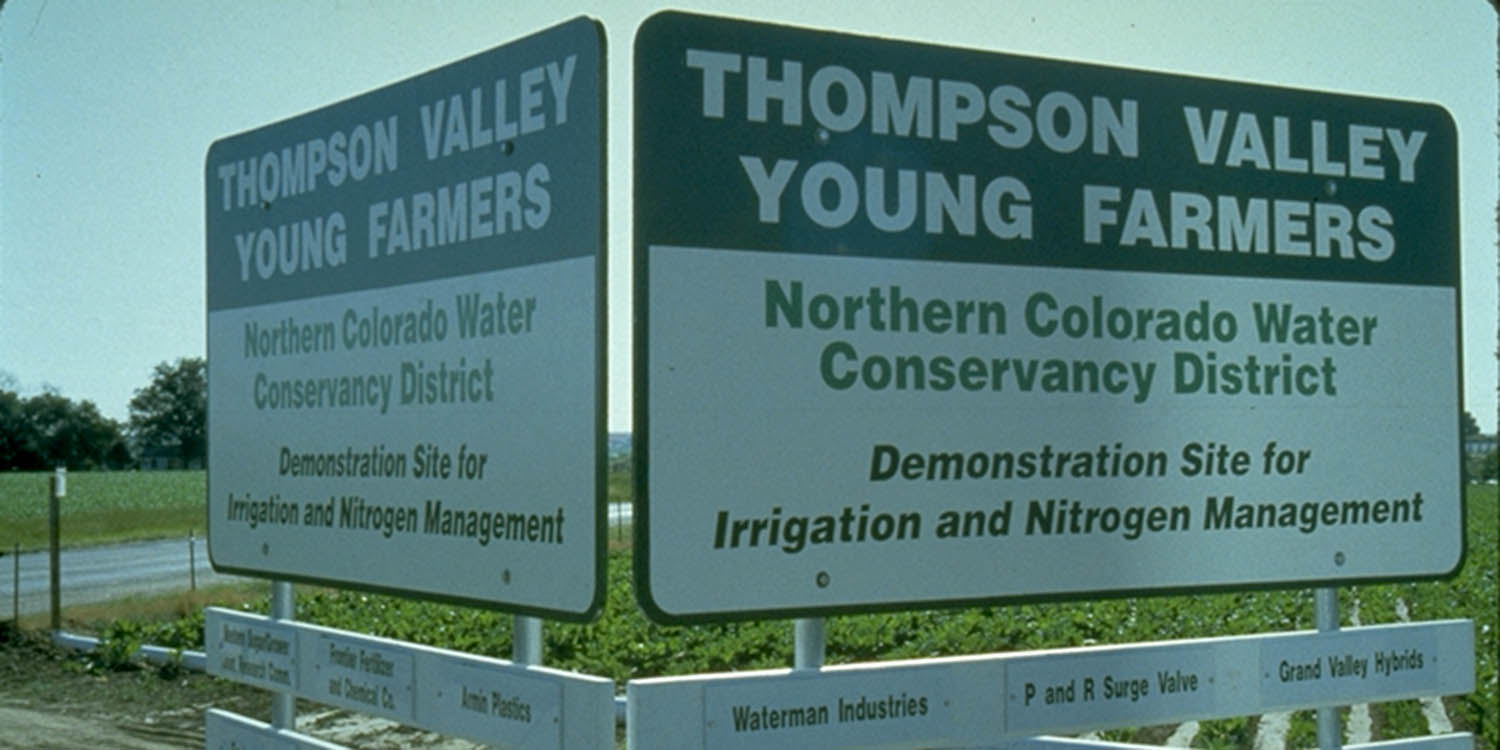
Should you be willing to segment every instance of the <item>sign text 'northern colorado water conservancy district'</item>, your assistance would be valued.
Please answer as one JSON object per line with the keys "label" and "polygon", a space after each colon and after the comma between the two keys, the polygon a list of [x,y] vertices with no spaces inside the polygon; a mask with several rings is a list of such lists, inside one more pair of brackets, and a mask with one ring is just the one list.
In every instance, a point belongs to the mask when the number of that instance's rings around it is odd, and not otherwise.
{"label": "sign text 'northern colorado water conservancy district'", "polygon": [[596,21],[580,18],[455,63],[328,107],[214,143],[207,158],[210,552],[216,567],[267,576],[315,580],[498,605],[514,611],[585,620],[602,604],[603,225],[603,35]]}
{"label": "sign text 'northern colorado water conservancy district'", "polygon": [[1458,254],[1455,126],[1441,107],[993,54],[665,12],[647,21],[637,39],[635,98],[636,433],[646,472],[637,472],[637,562],[643,605],[660,621],[808,614],[1020,598],[1436,576],[1456,570],[1463,550],[1458,468]]}

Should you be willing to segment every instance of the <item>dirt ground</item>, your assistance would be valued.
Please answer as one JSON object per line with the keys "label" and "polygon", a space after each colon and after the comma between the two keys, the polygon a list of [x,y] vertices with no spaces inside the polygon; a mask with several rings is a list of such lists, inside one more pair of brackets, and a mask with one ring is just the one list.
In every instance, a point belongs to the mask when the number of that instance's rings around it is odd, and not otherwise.
{"label": "dirt ground", "polygon": [[[270,714],[270,693],[187,670],[175,673],[147,665],[124,671],[99,670],[87,655],[57,648],[41,632],[17,631],[9,622],[0,622],[0,748],[97,749],[204,748],[204,710],[217,707],[266,722]],[[299,701],[297,730],[335,743],[364,748],[419,748],[452,750],[479,746],[401,726],[382,720]]]}

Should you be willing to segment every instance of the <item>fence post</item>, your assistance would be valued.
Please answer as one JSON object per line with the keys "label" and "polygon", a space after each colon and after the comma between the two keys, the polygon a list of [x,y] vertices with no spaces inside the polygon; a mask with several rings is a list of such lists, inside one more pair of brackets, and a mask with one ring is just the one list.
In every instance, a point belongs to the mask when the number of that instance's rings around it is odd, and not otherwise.
{"label": "fence post", "polygon": [[51,484],[51,491],[49,495],[49,532],[50,566],[49,580],[50,586],[50,630],[55,633],[61,630],[60,559],[60,499],[66,496],[66,467],[60,466],[55,469]]}
{"label": "fence post", "polygon": [[13,621],[18,629],[20,624],[19,613],[20,566],[20,549],[19,542],[14,543],[13,566]]}
{"label": "fence post", "polygon": [[196,591],[196,574],[195,551],[195,530],[190,528],[189,539],[189,560],[190,582],[190,591]]}

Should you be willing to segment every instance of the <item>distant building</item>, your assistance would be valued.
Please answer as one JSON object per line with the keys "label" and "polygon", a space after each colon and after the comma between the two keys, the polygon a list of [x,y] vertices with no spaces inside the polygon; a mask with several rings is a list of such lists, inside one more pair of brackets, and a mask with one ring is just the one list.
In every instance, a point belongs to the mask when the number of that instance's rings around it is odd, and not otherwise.
{"label": "distant building", "polygon": [[1497,449],[1497,435],[1474,434],[1465,438],[1464,445],[1464,452],[1467,457],[1473,458],[1486,456]]}
{"label": "distant building", "polygon": [[185,463],[181,457],[181,448],[176,444],[166,446],[155,446],[141,450],[139,466],[143,470],[165,470],[204,469],[203,461],[198,458]]}

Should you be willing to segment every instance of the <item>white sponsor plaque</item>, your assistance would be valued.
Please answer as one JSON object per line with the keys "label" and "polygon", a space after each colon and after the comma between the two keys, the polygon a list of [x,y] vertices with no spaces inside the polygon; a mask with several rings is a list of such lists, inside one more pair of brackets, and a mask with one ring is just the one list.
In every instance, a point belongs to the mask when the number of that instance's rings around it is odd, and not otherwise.
{"label": "white sponsor plaque", "polygon": [[212,675],[275,691],[297,691],[299,687],[297,632],[290,624],[256,616],[213,618],[208,615],[218,610],[205,609],[205,644],[207,671]]}
{"label": "white sponsor plaque", "polygon": [[343,746],[328,742],[285,729],[278,729],[259,721],[218,709],[208,709],[205,713],[205,750],[348,750]]}
{"label": "white sponsor plaque", "polygon": [[[988,748],[1012,738],[1245,715],[1305,707],[1394,700],[1423,695],[1456,695],[1473,691],[1473,624],[1468,619],[1357,628],[1332,633],[1298,632],[832,667],[814,672],[773,671],[634,680],[628,684],[630,747],[674,750],[775,746],[784,749],[878,746],[885,748]],[[1266,681],[1263,665],[1292,658],[1320,660],[1325,675],[1348,656],[1392,652],[1426,665],[1419,681],[1394,668],[1386,675],[1370,673],[1365,679]]]}
{"label": "white sponsor plaque", "polygon": [[413,698],[414,658],[408,649],[383,647],[368,637],[355,638],[326,634],[312,642],[315,652],[310,659],[314,676],[307,687],[312,692],[319,693],[322,702],[356,710],[375,713],[408,723],[415,718]]}
{"label": "white sponsor plaque", "polygon": [[1077,721],[1082,714],[1094,721],[1115,725],[1135,723],[1164,723],[1213,714],[1218,694],[1218,673],[1212,651],[1190,645],[1166,646],[1142,649],[1128,647],[1085,650],[1067,659],[1057,655],[1015,658],[1007,663],[1007,728],[1012,732],[1042,732]]}
{"label": "white sponsor plaque", "polygon": [[[274,621],[263,616],[216,608],[205,609],[206,646],[211,674],[378,716],[413,726],[466,738],[500,748],[554,748],[558,750],[612,750],[614,725],[613,684],[611,680],[364,635],[293,621]],[[239,666],[237,646],[224,641],[243,633],[275,634],[274,648],[288,650],[292,668],[288,685],[271,684]]]}
{"label": "white sponsor plaque", "polygon": [[[1445,669],[1444,658],[1453,658],[1451,648],[1438,648],[1439,633],[1431,629],[1391,628],[1373,632],[1345,631],[1325,634],[1314,640],[1286,641],[1267,640],[1261,643],[1260,656],[1261,691],[1268,701],[1302,706],[1343,704],[1327,698],[1342,691],[1338,687],[1346,684],[1379,685],[1382,692],[1393,698],[1438,695],[1439,680]],[[1472,634],[1469,630],[1470,649],[1459,657],[1461,661],[1472,662]]]}
{"label": "white sponsor plaque", "polygon": [[[997,746],[995,750],[1161,750],[1160,746],[1090,740],[1077,738],[1043,736],[1009,741]],[[1471,750],[1474,746],[1473,735],[1469,733],[1451,733],[1368,743],[1342,745],[1343,750]]]}
{"label": "white sponsor plaque", "polygon": [[443,715],[442,723],[451,731],[468,736],[500,737],[508,747],[561,747],[563,687],[555,681],[528,676],[517,669],[501,671],[476,666],[469,660],[453,659],[436,661],[429,672],[433,678],[424,695],[433,712]]}
{"label": "white sponsor plaque", "polygon": [[[704,736],[708,747],[750,750],[780,744],[788,739],[830,747],[862,747],[904,742],[917,746],[941,746],[968,732],[981,732],[1003,726],[1002,712],[991,710],[993,695],[983,691],[964,693],[951,690],[949,671],[930,668],[946,659],[867,667],[834,668],[817,673],[785,672],[785,679],[765,681],[731,679],[703,686]],[[972,664],[968,677],[983,682],[986,669],[996,681],[1003,674],[998,664]]]}
{"label": "white sponsor plaque", "polygon": [[1472,750],[1475,746],[1473,733],[1450,733],[1425,737],[1414,737],[1387,741],[1350,745],[1345,745],[1346,750]]}

